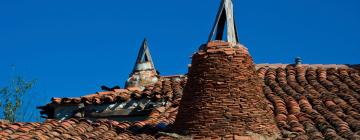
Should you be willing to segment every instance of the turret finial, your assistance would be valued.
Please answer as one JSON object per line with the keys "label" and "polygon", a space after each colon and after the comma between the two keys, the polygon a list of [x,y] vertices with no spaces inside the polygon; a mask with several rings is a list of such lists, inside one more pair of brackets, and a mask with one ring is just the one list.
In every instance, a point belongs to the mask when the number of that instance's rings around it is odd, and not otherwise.
{"label": "turret finial", "polygon": [[137,59],[132,73],[137,72],[135,71],[146,70],[155,69],[153,62],[148,45],[147,39],[145,38],[143,42],[139,51]]}
{"label": "turret finial", "polygon": [[[233,11],[233,5],[232,0],[222,0],[214,25],[209,37],[209,42],[213,40],[221,40],[229,42],[234,43],[239,43],[239,40],[237,32],[237,28],[235,22]],[[225,28],[226,26],[226,41],[223,37]]]}
{"label": "turret finial", "polygon": [[129,78],[127,81],[125,86],[126,88],[135,87],[142,89],[144,89],[145,86],[151,85],[157,82],[158,80],[158,74],[153,63],[153,62],[148,45],[147,41],[145,38],[144,40],[141,47],[140,48],[136,62],[132,72],[131,73]]}

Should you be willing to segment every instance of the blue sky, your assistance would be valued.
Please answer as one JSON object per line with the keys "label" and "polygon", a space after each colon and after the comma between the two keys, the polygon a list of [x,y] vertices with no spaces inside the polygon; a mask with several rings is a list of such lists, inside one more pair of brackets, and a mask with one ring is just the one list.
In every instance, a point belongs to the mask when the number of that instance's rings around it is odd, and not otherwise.
{"label": "blue sky", "polygon": [[[106,1],[90,0],[63,0],[59,1],[39,0],[34,1],[16,0],[0,0],[0,87],[8,84],[10,77],[14,75],[22,75],[29,79],[37,79],[36,93],[47,98],[38,103],[41,104],[49,101],[50,97],[74,97],[99,91],[101,85],[111,86],[118,85],[123,86],[133,66],[140,45],[144,37],[148,38],[150,49],[157,68],[163,75],[182,74],[187,72],[187,66],[190,62],[189,56],[202,44],[206,42],[218,8],[219,0],[159,0],[155,1],[143,0],[110,0]],[[341,64],[347,63],[352,64],[359,63],[360,57],[360,0],[298,0],[235,0],[235,12],[241,43],[248,47],[256,63],[293,63],[295,56],[301,56],[304,63]],[[15,70],[11,67],[15,65]]]}

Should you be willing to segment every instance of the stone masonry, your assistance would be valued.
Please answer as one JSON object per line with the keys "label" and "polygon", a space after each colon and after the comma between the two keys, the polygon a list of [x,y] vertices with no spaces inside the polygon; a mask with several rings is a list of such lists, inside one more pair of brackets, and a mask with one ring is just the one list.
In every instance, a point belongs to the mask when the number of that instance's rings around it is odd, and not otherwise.
{"label": "stone masonry", "polygon": [[264,96],[262,83],[257,75],[253,61],[247,49],[243,45],[219,41],[212,41],[207,44],[202,46],[198,52],[193,55],[192,60],[192,64],[189,69],[188,78],[188,82],[184,90],[184,94],[180,104],[179,112],[174,125],[174,129],[179,133],[183,135],[190,135],[195,139],[209,139],[226,138],[235,139],[240,136],[246,136],[250,133],[254,133],[269,136],[277,135],[279,131],[275,123],[273,112],[268,105]]}

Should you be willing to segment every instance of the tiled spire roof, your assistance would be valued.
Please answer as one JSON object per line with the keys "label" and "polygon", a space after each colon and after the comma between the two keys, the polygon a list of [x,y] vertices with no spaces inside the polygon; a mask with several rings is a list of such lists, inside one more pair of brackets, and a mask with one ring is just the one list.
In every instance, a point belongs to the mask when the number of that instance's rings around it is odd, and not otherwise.
{"label": "tiled spire roof", "polygon": [[[233,10],[233,5],[232,0],[222,0],[214,25],[209,37],[209,42],[213,40],[221,40],[233,43],[238,43],[239,41],[238,35],[237,34],[237,30],[234,17]],[[228,32],[226,34],[227,40],[224,40],[223,36],[224,32],[224,30]],[[226,26],[226,30],[225,29]]]}

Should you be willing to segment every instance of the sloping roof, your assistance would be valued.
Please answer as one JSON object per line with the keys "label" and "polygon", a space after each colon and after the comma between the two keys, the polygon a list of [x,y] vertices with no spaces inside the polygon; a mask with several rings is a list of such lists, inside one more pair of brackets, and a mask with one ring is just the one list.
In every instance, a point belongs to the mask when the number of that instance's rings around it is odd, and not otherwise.
{"label": "sloping roof", "polygon": [[264,93],[269,101],[271,102],[278,127],[282,132],[285,137],[296,137],[306,139],[335,139],[339,138],[352,139],[360,139],[360,82],[359,71],[345,66],[337,67],[340,65],[326,65],[318,66],[314,65],[296,66],[289,65],[285,66],[275,67],[269,64],[267,68],[263,67],[258,69],[259,76],[264,79]]}
{"label": "sloping roof", "polygon": [[[278,128],[280,129],[284,138],[323,139],[334,139],[338,138],[351,139],[360,139],[360,75],[359,71],[346,65],[303,65],[299,66],[280,64],[258,64],[257,69],[258,74],[263,80],[264,92],[274,113]],[[145,139],[153,139],[159,137],[158,132],[163,131],[170,131],[171,125],[174,121],[177,113],[177,106],[175,103],[165,107],[157,108],[152,111],[149,118],[143,121],[133,122],[120,122],[108,120],[89,121],[72,119],[63,121],[48,120],[44,123],[16,123],[12,124],[4,122],[0,122],[0,138],[49,138],[53,139],[70,137],[76,139],[102,138]],[[161,90],[162,95],[169,91]],[[57,102],[61,104],[66,102]],[[167,96],[160,96],[164,98]]]}
{"label": "sloping roof", "polygon": [[156,108],[150,113],[149,118],[143,121],[131,122],[121,122],[110,120],[105,119],[101,119],[94,121],[83,119],[70,119],[62,121],[48,119],[43,123],[16,123],[0,122],[0,140],[5,139],[37,139],[42,140],[51,139],[55,140],[70,139],[76,140],[99,139],[116,139],[120,140],[137,139],[146,139],[148,140],[155,139],[155,135],[158,135],[157,132],[166,130],[168,126],[174,123],[177,112],[177,108],[176,105],[170,105],[165,108]]}
{"label": "sloping roof", "polygon": [[82,103],[86,105],[90,105],[109,104],[114,103],[123,102],[135,99],[135,100],[142,99],[147,98],[145,99],[150,99],[154,101],[163,100],[174,104],[178,104],[178,103],[181,98],[182,90],[186,83],[186,76],[180,75],[176,75],[172,76],[165,76],[160,78],[160,80],[153,85],[147,86],[143,91],[139,88],[133,87],[129,87],[126,89],[114,89],[111,91],[104,91],[93,94],[86,95],[81,97],[71,98],[52,98],[50,103],[44,106],[37,107],[42,110],[40,114],[48,116],[48,118],[53,118],[52,114],[54,111],[54,107],[58,106],[73,105],[77,105]]}
{"label": "sloping roof", "polygon": [[[172,98],[171,97],[174,92],[176,93],[180,91],[183,87],[186,81],[184,81],[185,76],[179,75],[180,76],[162,77],[158,82],[153,85],[148,86],[142,91],[138,88],[134,87],[130,87],[125,89],[115,89],[111,91],[104,91],[98,92],[94,94],[91,94],[80,97],[72,98],[54,98],[50,99],[52,100],[51,104],[61,104],[66,105],[82,103],[89,104],[94,104],[113,103],[119,101],[127,100],[131,99],[150,98],[155,98],[159,99],[163,98],[167,98],[167,100],[171,100]],[[174,80],[175,78],[179,78],[178,80]]]}

